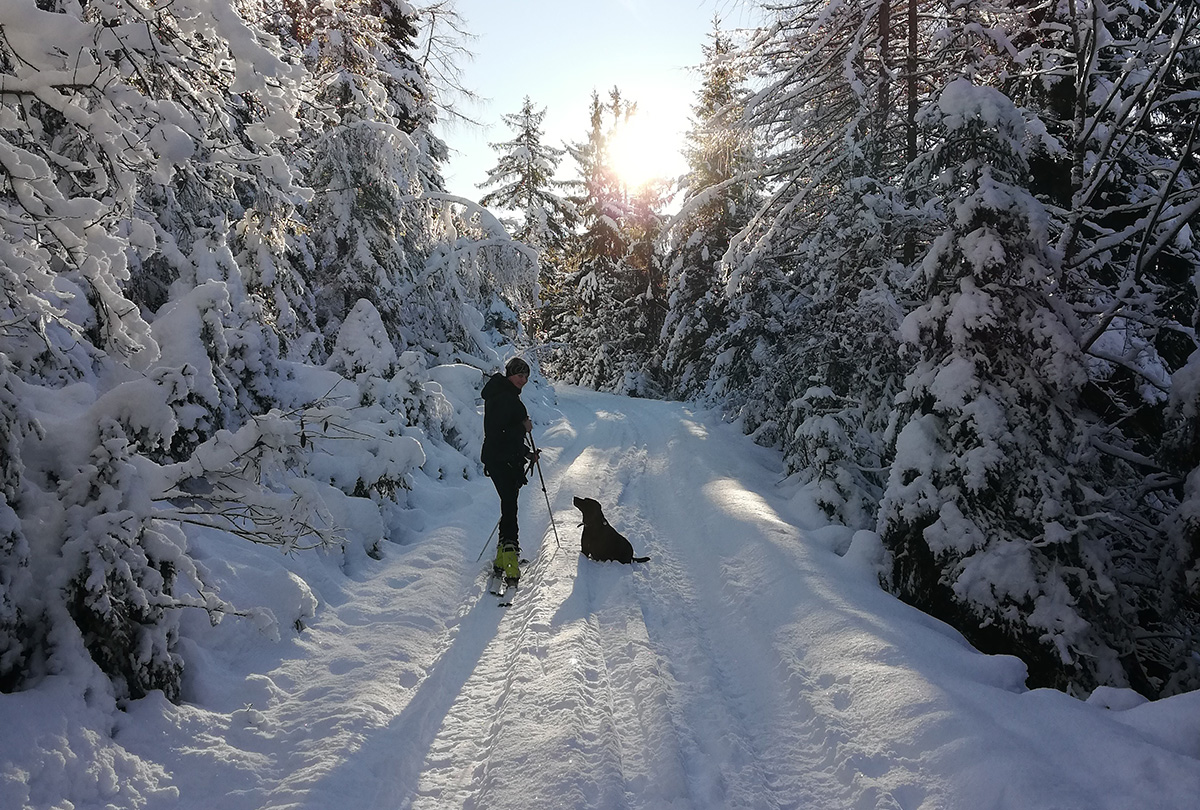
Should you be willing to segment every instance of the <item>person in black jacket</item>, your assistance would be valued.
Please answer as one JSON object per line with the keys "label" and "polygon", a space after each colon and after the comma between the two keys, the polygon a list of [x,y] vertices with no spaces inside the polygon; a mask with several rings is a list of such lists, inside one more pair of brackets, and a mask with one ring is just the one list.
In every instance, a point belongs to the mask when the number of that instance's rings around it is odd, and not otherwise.
{"label": "person in black jacket", "polygon": [[491,478],[500,498],[501,512],[495,568],[511,583],[520,577],[517,510],[519,489],[527,482],[526,471],[538,457],[526,443],[525,436],[532,431],[532,423],[520,396],[521,390],[528,381],[531,367],[518,356],[508,361],[503,374],[494,374],[481,390],[484,401],[484,439],[481,457],[486,474]]}

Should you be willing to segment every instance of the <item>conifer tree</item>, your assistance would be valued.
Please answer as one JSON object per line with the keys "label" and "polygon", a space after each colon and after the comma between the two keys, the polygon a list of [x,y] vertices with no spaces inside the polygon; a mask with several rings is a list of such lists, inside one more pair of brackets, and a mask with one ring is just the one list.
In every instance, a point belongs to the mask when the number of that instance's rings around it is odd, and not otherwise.
{"label": "conifer tree", "polygon": [[1200,10],[1192,3],[1158,0],[1140,5],[1088,3],[1049,7],[1007,28],[1026,63],[1004,73],[1002,88],[1036,115],[1045,132],[1031,158],[1033,189],[1050,211],[1051,240],[1064,259],[1063,299],[1071,304],[1080,323],[1078,343],[1089,357],[1085,404],[1098,420],[1093,444],[1109,457],[1107,474],[1097,483],[1121,518],[1111,525],[1110,543],[1121,601],[1139,617],[1140,631],[1128,668],[1142,668],[1156,690],[1174,691],[1195,674],[1187,650],[1196,613],[1185,573],[1200,552],[1187,538],[1188,480],[1200,457],[1187,437],[1196,435],[1195,410],[1180,408],[1176,388],[1189,389],[1189,359],[1196,352],[1197,287],[1188,280],[1200,257],[1193,234],[1200,220],[1200,201],[1194,156],[1198,144],[1195,53],[1200,46]]}
{"label": "conifer tree", "polygon": [[[897,84],[896,32],[890,1],[835,5],[813,0],[783,4],[773,9],[777,24],[749,43],[744,56],[765,84],[744,101],[744,120],[764,147],[756,173],[766,190],[726,251],[729,333],[715,341],[719,358],[708,390],[734,395],[724,402],[761,441],[781,444],[790,469],[800,470],[822,493],[821,502],[831,514],[853,523],[869,522],[880,483],[860,469],[884,467],[875,435],[882,427],[896,378],[894,345],[888,337],[898,320],[893,294],[897,275],[904,276],[897,256],[906,239],[913,238],[914,218],[904,216],[903,171],[906,159],[906,108],[898,103],[910,89]],[[862,322],[878,326],[864,331]],[[740,377],[725,378],[726,369]]]}
{"label": "conifer tree", "polygon": [[898,399],[898,431],[888,485],[880,509],[879,530],[894,559],[891,584],[904,599],[952,622],[983,650],[1016,650],[1029,665],[1032,684],[1091,687],[1100,682],[1142,686],[1140,673],[1127,671],[1123,658],[1132,651],[1131,623],[1114,585],[1105,528],[1097,523],[1091,481],[1098,481],[1099,462],[1086,440],[1088,429],[1078,404],[1088,376],[1070,312],[1057,300],[1063,277],[1048,246],[1048,215],[1023,185],[1027,179],[1025,119],[999,90],[974,86],[965,79],[947,85],[935,110],[943,133],[929,172],[945,190],[946,227],[926,256],[912,292],[922,303],[905,318],[901,331],[915,362]]}
{"label": "conifer tree", "polygon": [[513,224],[512,236],[551,257],[562,255],[572,231],[574,220],[573,208],[555,190],[568,184],[555,179],[555,173],[566,150],[544,144],[541,126],[547,110],[536,110],[530,98],[526,95],[520,113],[503,115],[503,119],[516,135],[512,140],[489,145],[499,154],[498,164],[491,169],[481,188],[497,187],[480,198],[481,205],[521,214]]}
{"label": "conifer tree", "polygon": [[665,310],[665,273],[658,245],[662,227],[661,207],[663,184],[653,181],[637,189],[627,188],[611,163],[610,144],[619,131],[636,113],[636,105],[623,98],[618,88],[611,89],[607,105],[593,92],[589,140],[568,148],[578,164],[580,194],[574,199],[584,228],[575,243],[567,282],[561,290],[566,303],[559,318],[556,344],[567,348],[559,350],[552,366],[572,380],[598,388],[638,395],[662,393],[654,363]]}
{"label": "conifer tree", "polygon": [[873,526],[875,509],[883,487],[888,452],[883,438],[890,424],[893,398],[899,390],[904,368],[895,336],[904,313],[898,292],[908,272],[896,258],[901,248],[889,238],[889,229],[902,205],[895,190],[867,178],[856,178],[842,195],[830,201],[829,211],[810,236],[797,245],[797,259],[804,267],[805,294],[796,302],[784,364],[793,368],[792,397],[782,406],[782,437],[787,467],[812,485],[818,503],[829,516],[852,526]]}
{"label": "conifer tree", "polygon": [[433,302],[422,296],[416,283],[430,251],[433,210],[424,192],[441,187],[437,163],[444,158],[444,146],[428,131],[433,119],[430,94],[409,52],[415,32],[409,6],[387,0],[377,7],[367,2],[349,8],[320,6],[313,15],[310,66],[321,87],[317,100],[333,117],[329,124],[316,120],[307,177],[316,194],[304,215],[315,227],[315,264],[311,283],[316,295],[318,321],[328,341],[360,297],[371,301],[382,317],[397,349],[440,335]]}
{"label": "conifer tree", "polygon": [[667,307],[661,332],[660,362],[669,393],[685,399],[702,395],[716,351],[714,340],[729,327],[725,286],[728,276],[721,263],[734,235],[748,223],[753,202],[753,182],[746,177],[754,168],[750,133],[741,123],[745,93],[732,42],[715,21],[710,43],[703,48],[702,82],[693,109],[692,123],[683,150],[690,171],[684,181],[684,207],[670,233],[671,246],[665,259],[667,270]]}
{"label": "conifer tree", "polygon": [[504,115],[505,122],[516,135],[511,141],[490,144],[499,154],[498,164],[490,170],[482,188],[495,187],[480,200],[480,204],[520,214],[519,219],[508,221],[513,237],[538,251],[541,297],[548,305],[541,308],[537,316],[544,325],[553,321],[555,309],[551,303],[560,297],[554,285],[562,278],[565,259],[576,221],[574,205],[555,191],[570,185],[565,181],[555,180],[555,173],[566,151],[543,143],[542,123],[547,110],[536,110],[530,98],[526,95],[520,113]]}
{"label": "conifer tree", "polygon": [[13,507],[21,498],[22,477],[24,473],[20,449],[26,432],[38,434],[38,425],[24,415],[22,405],[13,387],[15,381],[5,356],[0,352],[0,692],[8,692],[17,685],[24,670],[34,634],[34,617],[30,608],[33,601],[33,584],[29,566],[29,547],[18,516]]}
{"label": "conifer tree", "polygon": [[387,49],[378,55],[390,80],[385,82],[385,87],[398,112],[398,124],[416,146],[417,185],[422,192],[443,192],[445,188],[440,169],[449,157],[448,145],[432,131],[438,116],[438,107],[428,71],[431,60],[444,67],[453,63],[453,58],[448,56],[433,60],[428,49],[434,46],[434,31],[439,21],[452,15],[452,10],[430,6],[427,10],[425,22],[427,48],[425,58],[419,62],[415,53],[422,13],[404,0],[372,0],[371,13],[378,13],[383,25],[383,44]]}
{"label": "conifer tree", "polygon": [[308,167],[308,181],[316,193],[304,215],[319,227],[314,234],[315,261],[310,282],[316,296],[318,325],[328,340],[359,298],[370,299],[392,328],[392,339],[403,345],[399,332],[401,302],[405,299],[412,241],[403,237],[404,200],[414,188],[415,152],[405,138],[399,119],[404,113],[393,105],[387,85],[388,75],[376,57],[384,49],[382,20],[361,6],[351,9],[321,7],[313,17],[310,67],[322,87],[318,99],[332,118],[328,125],[314,121],[315,138]]}
{"label": "conifer tree", "polygon": [[619,390],[638,396],[661,396],[664,388],[661,370],[658,363],[659,345],[667,311],[667,275],[660,243],[665,218],[660,212],[665,183],[651,180],[634,190],[626,189],[628,212],[622,224],[627,240],[627,248],[623,264],[629,276],[627,293],[614,312],[615,322],[623,325],[614,347],[621,359],[623,375]]}
{"label": "conifer tree", "polygon": [[83,641],[96,664],[117,683],[119,696],[137,698],[154,689],[161,689],[170,700],[179,700],[183,662],[175,650],[178,634],[173,592],[185,541],[179,529],[154,520],[145,487],[137,483],[138,472],[131,462],[132,449],[119,425],[112,421],[100,424],[99,441],[87,465],[61,486],[66,520],[63,553],[67,608],[83,636]]}
{"label": "conifer tree", "polygon": [[577,165],[580,178],[576,184],[579,192],[572,200],[579,214],[583,231],[578,237],[565,271],[565,279],[560,286],[563,303],[555,307],[560,313],[550,329],[548,339],[555,348],[547,366],[558,379],[603,389],[615,388],[624,378],[615,350],[617,327],[610,316],[618,303],[628,298],[628,274],[623,272],[623,259],[627,250],[626,237],[620,225],[628,211],[620,183],[612,166],[608,150],[614,127],[632,111],[615,87],[611,92],[609,105],[605,105],[597,92],[593,91],[588,135],[586,141],[567,147]]}

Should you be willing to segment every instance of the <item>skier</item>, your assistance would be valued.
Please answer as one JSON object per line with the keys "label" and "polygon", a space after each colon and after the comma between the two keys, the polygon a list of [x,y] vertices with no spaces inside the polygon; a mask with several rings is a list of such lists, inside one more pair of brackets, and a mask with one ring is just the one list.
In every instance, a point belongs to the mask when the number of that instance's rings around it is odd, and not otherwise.
{"label": "skier", "polygon": [[492,480],[500,499],[501,511],[497,552],[494,565],[497,576],[503,576],[508,584],[515,584],[520,577],[517,510],[519,489],[527,482],[526,471],[538,460],[538,454],[526,444],[525,435],[532,432],[532,423],[520,396],[521,390],[528,381],[531,368],[522,358],[514,357],[508,361],[503,374],[492,375],[481,392],[485,405],[483,446],[481,456],[485,472]]}

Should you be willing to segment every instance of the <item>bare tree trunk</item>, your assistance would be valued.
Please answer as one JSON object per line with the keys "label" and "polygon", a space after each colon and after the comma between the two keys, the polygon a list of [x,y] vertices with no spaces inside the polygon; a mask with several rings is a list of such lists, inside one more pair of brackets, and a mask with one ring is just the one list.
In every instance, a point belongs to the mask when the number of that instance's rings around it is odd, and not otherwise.
{"label": "bare tree trunk", "polygon": [[[910,165],[916,160],[918,152],[918,133],[916,120],[918,111],[918,56],[918,0],[909,0],[908,5],[907,23],[908,33],[906,69],[907,108],[905,122],[907,138],[905,155],[906,165]],[[916,248],[915,233],[909,228],[905,240],[903,257],[905,265],[911,265],[915,260]],[[915,203],[915,190],[910,189],[907,200],[910,205]]]}

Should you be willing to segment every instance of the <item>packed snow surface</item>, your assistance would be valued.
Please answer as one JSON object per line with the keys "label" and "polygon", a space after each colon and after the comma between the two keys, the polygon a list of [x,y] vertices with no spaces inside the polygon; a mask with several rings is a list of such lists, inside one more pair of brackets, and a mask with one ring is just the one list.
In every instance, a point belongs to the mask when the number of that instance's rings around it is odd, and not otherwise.
{"label": "packed snow surface", "polygon": [[[953,629],[900,603],[878,587],[881,548],[874,534],[827,525],[801,486],[784,476],[777,453],[758,447],[713,414],[674,404],[561,388],[532,406],[547,494],[536,476],[521,496],[522,553],[530,560],[513,606],[503,610],[485,590],[488,535],[499,513],[495,491],[485,477],[437,481],[417,476],[408,532],[385,546],[382,561],[351,553],[284,555],[218,534],[192,538],[195,552],[232,603],[270,609],[211,627],[201,613],[185,623],[186,702],[178,707],[154,696],[117,708],[103,678],[69,671],[0,701],[0,807],[375,810],[562,808],[760,808],[982,810],[1196,808],[1200,798],[1200,694],[1149,703],[1124,690],[1101,690],[1086,702],[1055,691],[1025,689],[1021,661],[975,652]],[[581,558],[576,495],[597,498],[611,523],[653,560],[632,567]]]}

